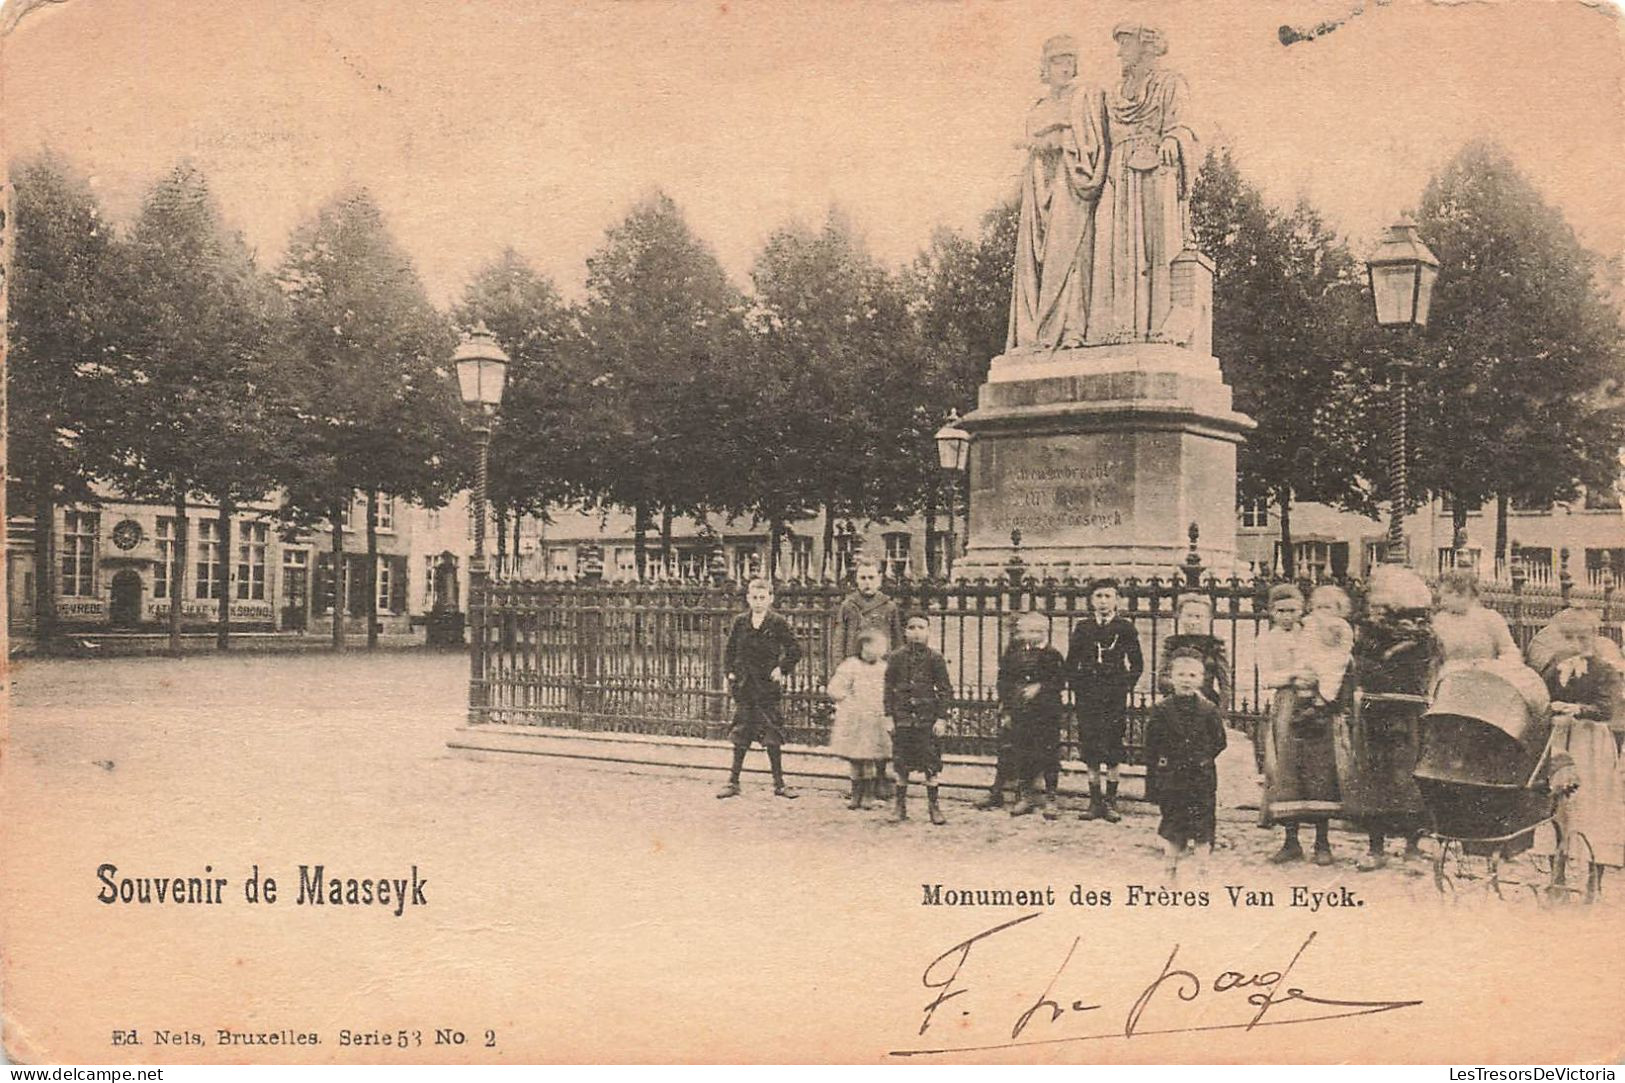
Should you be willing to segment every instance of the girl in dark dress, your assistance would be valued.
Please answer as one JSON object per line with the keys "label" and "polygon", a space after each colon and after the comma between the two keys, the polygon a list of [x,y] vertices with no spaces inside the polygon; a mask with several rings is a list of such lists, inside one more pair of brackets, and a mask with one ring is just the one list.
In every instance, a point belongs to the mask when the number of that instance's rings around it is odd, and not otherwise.
{"label": "girl in dark dress", "polygon": [[1156,705],[1148,722],[1146,751],[1148,796],[1158,804],[1162,814],[1157,834],[1162,838],[1170,881],[1176,877],[1180,856],[1195,843],[1213,844],[1216,813],[1216,758],[1227,745],[1219,709],[1201,694],[1206,675],[1204,657],[1195,650],[1179,650],[1171,656],[1167,672],[1174,693]]}

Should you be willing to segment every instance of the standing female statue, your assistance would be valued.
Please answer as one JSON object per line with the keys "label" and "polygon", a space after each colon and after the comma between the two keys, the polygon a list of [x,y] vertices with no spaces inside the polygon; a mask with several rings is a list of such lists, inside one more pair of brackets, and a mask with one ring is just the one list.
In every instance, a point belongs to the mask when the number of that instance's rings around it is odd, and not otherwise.
{"label": "standing female statue", "polygon": [[1078,53],[1073,37],[1062,35],[1050,38],[1043,46],[1041,78],[1049,89],[1028,111],[1024,138],[1016,145],[1029,153],[1023,178],[1007,348],[1062,348],[1082,345],[1086,334],[1094,252],[1094,209],[1106,176],[1104,95],[1078,81]]}
{"label": "standing female statue", "polygon": [[1124,23],[1113,30],[1122,69],[1122,81],[1106,95],[1110,157],[1108,181],[1097,214],[1098,245],[1091,303],[1090,341],[1149,340],[1160,331],[1171,309],[1171,264],[1189,238],[1189,191],[1198,166],[1196,137],[1190,123],[1189,92],[1184,78],[1160,62],[1168,47],[1163,32],[1152,26]]}

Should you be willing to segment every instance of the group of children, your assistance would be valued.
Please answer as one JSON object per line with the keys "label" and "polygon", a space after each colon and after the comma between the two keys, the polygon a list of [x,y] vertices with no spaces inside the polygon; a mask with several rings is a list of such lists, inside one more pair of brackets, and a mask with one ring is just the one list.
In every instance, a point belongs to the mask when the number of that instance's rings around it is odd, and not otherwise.
{"label": "group of children", "polygon": [[[1090,615],[1072,630],[1066,659],[1048,644],[1048,620],[1033,612],[1018,618],[1012,643],[1000,660],[998,681],[1001,721],[995,781],[981,809],[1003,808],[1008,783],[1018,788],[1012,816],[1041,811],[1046,819],[1056,819],[1064,690],[1071,689],[1076,707],[1079,752],[1089,771],[1090,799],[1081,819],[1120,822],[1117,800],[1130,693],[1144,673],[1143,651],[1134,625],[1121,614],[1117,582],[1102,578],[1089,591]],[[946,824],[939,799],[940,743],[954,694],[944,657],[929,646],[929,623],[922,614],[903,618],[897,605],[880,590],[880,569],[867,563],[856,570],[857,589],[843,601],[838,617],[836,646],[842,657],[826,689],[836,707],[829,748],[850,762],[850,809],[864,809],[870,796],[894,802],[896,820],[907,820],[909,784],[916,773],[924,778],[930,822]],[[1162,835],[1172,862],[1191,845],[1213,841],[1215,758],[1226,744],[1218,710],[1229,678],[1221,641],[1205,632],[1202,614],[1191,613],[1171,643],[1163,679],[1169,694],[1154,711],[1148,734],[1152,796],[1164,809]],[[756,579],[747,588],[749,611],[734,621],[724,665],[736,706],[732,770],[719,798],[738,796],[740,771],[749,745],[760,742],[768,752],[776,795],[794,798],[783,779],[781,702],[784,678],[801,656],[786,622],[771,610],[772,584]]]}
{"label": "group of children", "polygon": [[[1447,667],[1518,654],[1502,618],[1476,604],[1474,584],[1455,576],[1443,582],[1436,614],[1426,584],[1406,569],[1384,568],[1374,572],[1357,636],[1348,595],[1336,586],[1319,586],[1307,597],[1292,584],[1277,584],[1267,595],[1269,623],[1256,644],[1260,684],[1272,694],[1270,713],[1253,736],[1257,766],[1265,780],[1259,823],[1285,829],[1274,864],[1306,859],[1300,827],[1314,828],[1313,862],[1333,864],[1328,827],[1333,816],[1365,824],[1371,845],[1360,869],[1382,867],[1387,836],[1403,835],[1407,857],[1415,853],[1425,819],[1413,781],[1416,702]],[[1089,590],[1090,615],[1073,626],[1065,658],[1048,644],[1049,622],[1041,613],[1022,613],[998,669],[1000,726],[995,780],[978,809],[1003,808],[1007,785],[1018,791],[1011,813],[1056,819],[1064,691],[1074,695],[1079,753],[1089,772],[1090,799],[1080,818],[1118,823],[1117,798],[1129,696],[1143,674],[1143,654],[1135,627],[1120,611],[1117,583],[1101,578]],[[929,624],[922,614],[907,617],[880,589],[880,569],[868,564],[857,569],[857,588],[840,606],[836,645],[842,658],[826,689],[837,706],[829,748],[851,763],[850,809],[864,809],[870,797],[895,803],[895,819],[908,819],[908,787],[915,773],[924,776],[930,822],[945,824],[938,793],[942,737],[954,695],[945,659],[929,646]],[[1183,854],[1214,841],[1218,757],[1227,746],[1223,714],[1231,671],[1222,640],[1211,634],[1212,604],[1194,595],[1176,606],[1176,633],[1164,640],[1158,686],[1163,695],[1150,714],[1145,737],[1148,797],[1162,811],[1158,831],[1172,877]],[[758,579],[747,588],[749,612],[735,619],[724,663],[736,708],[732,770],[719,798],[737,796],[742,763],[752,742],[766,747],[777,796],[795,798],[782,776],[782,686],[801,654],[788,623],[772,610],[772,584]],[[1548,680],[1565,716],[1591,719],[1605,695],[1572,691],[1562,681],[1597,683],[1600,670],[1567,658]],[[1357,682],[1367,692],[1402,693],[1350,715]],[[1572,638],[1600,641],[1589,624]],[[1599,779],[1613,770],[1617,757],[1595,772]],[[1592,794],[1608,787],[1589,779]]]}

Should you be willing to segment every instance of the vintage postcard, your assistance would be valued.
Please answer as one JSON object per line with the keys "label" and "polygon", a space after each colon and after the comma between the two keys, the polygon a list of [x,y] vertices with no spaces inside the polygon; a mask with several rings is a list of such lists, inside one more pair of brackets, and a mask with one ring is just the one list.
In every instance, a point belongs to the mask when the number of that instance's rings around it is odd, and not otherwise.
{"label": "vintage postcard", "polygon": [[6,693],[0,764],[0,1032],[13,1063],[1617,1063],[1624,1054],[1625,631],[1625,55],[1617,10],[1581,0],[905,3],[19,0],[3,13]]}

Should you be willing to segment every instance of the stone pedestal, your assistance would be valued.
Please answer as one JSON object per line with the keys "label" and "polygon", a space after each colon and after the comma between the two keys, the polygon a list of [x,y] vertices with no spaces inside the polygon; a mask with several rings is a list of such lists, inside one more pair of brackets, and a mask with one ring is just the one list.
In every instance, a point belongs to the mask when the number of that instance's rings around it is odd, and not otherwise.
{"label": "stone pedestal", "polygon": [[1020,557],[1034,575],[1172,575],[1189,553],[1188,528],[1193,521],[1200,529],[1199,555],[1207,569],[1226,573],[1235,565],[1236,449],[1255,422],[1232,408],[1232,394],[1210,352],[1209,307],[1194,296],[1175,309],[1177,341],[1136,342],[1010,353],[994,359],[976,410],[961,421],[972,434],[969,551],[956,565],[956,576],[1000,576],[1016,551],[1010,533],[1020,530]]}

